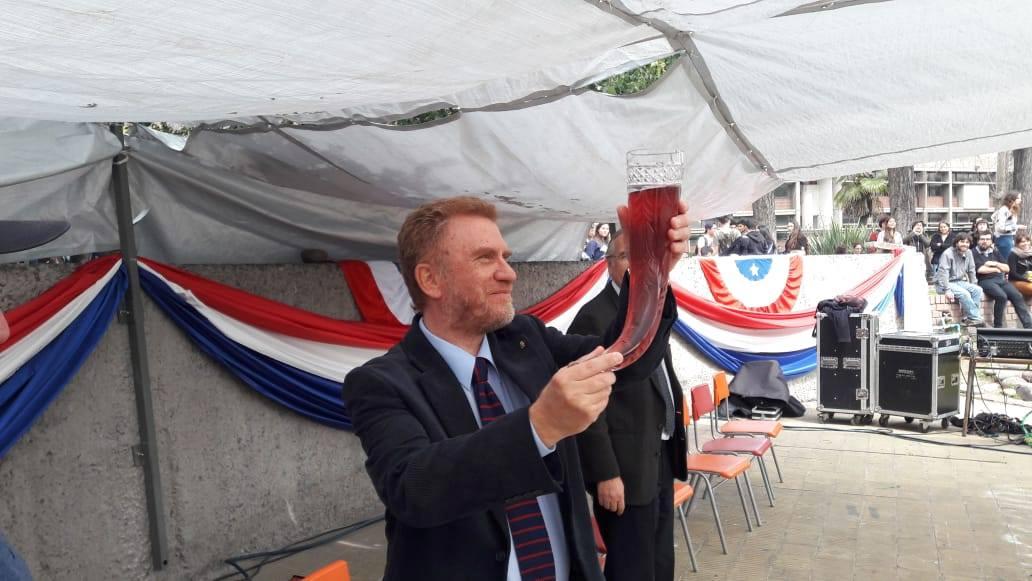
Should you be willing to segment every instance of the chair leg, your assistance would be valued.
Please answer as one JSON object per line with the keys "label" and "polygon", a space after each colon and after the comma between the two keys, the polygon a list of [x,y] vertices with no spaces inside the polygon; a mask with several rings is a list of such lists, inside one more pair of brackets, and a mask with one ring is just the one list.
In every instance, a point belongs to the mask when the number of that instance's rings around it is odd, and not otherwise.
{"label": "chair leg", "polygon": [[742,485],[740,478],[736,476],[734,479],[740,498],[741,504],[746,517],[747,528],[749,532],[753,531],[752,522],[743,492]]}
{"label": "chair leg", "polygon": [[699,496],[698,479],[701,477],[697,474],[692,474],[689,479],[688,483],[696,491],[689,500],[688,505],[685,511],[686,515],[690,514],[697,497]]}
{"label": "chair leg", "polygon": [[[720,518],[715,497],[711,491],[709,498],[714,515],[716,525],[721,543],[723,554],[728,554],[725,537]],[[710,489],[712,485],[710,482],[708,477],[704,475],[700,475],[700,481],[705,482],[707,489]]]}
{"label": "chair leg", "polygon": [[685,514],[683,505],[679,505],[677,509],[683,533],[689,554],[690,559],[693,572],[698,572],[698,570],[692,542],[689,533],[687,522],[687,518]]}
{"label": "chair leg", "polygon": [[770,450],[775,464],[780,483],[784,483],[783,477],[777,457],[775,447],[772,442]]}
{"label": "chair leg", "polygon": [[762,521],[760,516],[751,484],[747,471],[742,473],[745,478],[746,488],[748,492],[755,516],[756,518],[757,526],[762,526]]}
{"label": "chair leg", "polygon": [[775,507],[775,499],[773,490],[765,464],[763,457],[759,456],[757,458],[761,473],[761,475],[766,493],[768,497],[770,507]]}

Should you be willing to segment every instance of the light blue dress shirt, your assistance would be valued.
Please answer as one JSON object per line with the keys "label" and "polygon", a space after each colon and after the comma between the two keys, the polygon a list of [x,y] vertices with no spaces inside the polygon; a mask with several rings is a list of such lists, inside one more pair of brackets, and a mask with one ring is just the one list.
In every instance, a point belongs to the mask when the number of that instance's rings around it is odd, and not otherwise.
{"label": "light blue dress shirt", "polygon": [[[455,376],[469,404],[477,425],[481,425],[479,413],[471,385],[476,357],[472,356],[461,348],[434,335],[420,318],[419,326],[426,338],[442,357]],[[557,496],[553,493],[537,497],[553,551],[557,581],[567,581],[569,577],[569,561],[564,527]],[[486,336],[482,342],[477,356],[487,359],[490,363],[488,370],[488,378],[507,413],[530,405],[530,401],[520,389],[510,389],[509,383],[502,378],[494,363]],[[508,564],[507,581],[521,581],[521,576],[515,554],[515,549],[510,532],[510,547]],[[555,451],[555,447],[549,448],[542,442],[531,423],[531,431],[538,450],[542,457]]]}

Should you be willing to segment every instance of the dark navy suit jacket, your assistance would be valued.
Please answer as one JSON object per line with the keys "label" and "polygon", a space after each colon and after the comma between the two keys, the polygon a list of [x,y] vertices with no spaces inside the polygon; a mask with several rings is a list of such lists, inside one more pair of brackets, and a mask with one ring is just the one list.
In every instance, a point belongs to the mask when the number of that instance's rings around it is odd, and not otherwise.
{"label": "dark navy suit jacket", "polygon": [[[469,405],[453,373],[414,322],[406,337],[387,353],[350,372],[344,383],[344,400],[368,458],[365,466],[386,509],[387,562],[384,580],[505,580],[509,555],[508,528],[504,511],[506,502],[557,492],[567,539],[571,579],[601,580],[575,438],[559,441],[556,452],[541,458],[533,438],[527,408],[519,409],[479,430]],[[518,315],[509,325],[487,336],[498,370],[533,402],[557,370],[600,345],[600,337],[564,335],[533,317]],[[662,361],[676,312],[672,296],[668,296],[655,345],[636,363],[617,373],[619,378],[646,378]],[[619,335],[626,306],[623,301],[620,315],[601,340],[608,345]]]}

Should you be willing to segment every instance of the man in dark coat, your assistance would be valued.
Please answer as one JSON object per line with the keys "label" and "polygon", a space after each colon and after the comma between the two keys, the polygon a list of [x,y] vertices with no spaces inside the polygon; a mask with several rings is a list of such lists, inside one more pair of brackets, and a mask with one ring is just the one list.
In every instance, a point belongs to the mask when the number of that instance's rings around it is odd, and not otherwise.
{"label": "man in dark coat", "polygon": [[766,239],[760,231],[756,230],[756,222],[747,218],[739,221],[738,225],[738,229],[741,235],[733,242],[728,252],[729,255],[760,255],[765,254],[768,244]]}
{"label": "man in dark coat", "polygon": [[[599,337],[564,335],[530,316],[514,316],[511,292],[516,275],[508,263],[510,252],[495,222],[495,207],[474,197],[435,200],[408,215],[398,237],[402,274],[419,315],[404,339],[386,354],[352,371],[344,381],[344,401],[368,458],[365,466],[386,509],[387,562],[385,580],[476,580],[601,579],[575,439],[603,411],[616,378],[646,378],[662,359],[677,309],[668,297],[656,341],[637,362],[614,374],[611,370],[623,361],[619,353],[602,354]],[[670,220],[668,268],[687,250],[690,228],[683,201],[680,214]],[[624,317],[620,315],[601,340],[608,343],[618,336]]]}
{"label": "man in dark coat", "polygon": [[[594,513],[608,550],[604,574],[608,581],[671,581],[674,577],[673,521],[673,479],[687,479],[685,434],[682,408],[683,396],[667,346],[666,355],[658,368],[644,380],[617,380],[606,409],[592,425],[577,437],[585,481],[594,499]],[[569,328],[571,334],[601,335],[617,317],[623,280],[629,264],[625,239],[619,231],[611,242],[606,259],[610,280],[603,291],[583,306]]]}

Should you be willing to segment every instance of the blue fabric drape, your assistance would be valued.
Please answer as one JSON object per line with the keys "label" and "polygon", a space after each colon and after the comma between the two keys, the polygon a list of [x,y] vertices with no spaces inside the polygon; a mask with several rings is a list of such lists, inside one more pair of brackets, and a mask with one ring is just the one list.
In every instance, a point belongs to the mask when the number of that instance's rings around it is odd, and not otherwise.
{"label": "blue fabric drape", "polygon": [[765,354],[745,353],[721,348],[711,343],[684,323],[679,320],[674,323],[674,330],[720,368],[732,373],[737,373],[743,364],[750,361],[771,360],[777,361],[786,377],[795,377],[807,374],[816,369],[816,347],[795,351],[777,354]]}
{"label": "blue fabric drape", "polygon": [[894,291],[894,295],[896,311],[897,316],[900,317],[904,316],[904,310],[905,306],[904,297],[904,276],[903,269],[901,269],[897,279]]}
{"label": "blue fabric drape", "polygon": [[126,290],[127,281],[124,269],[120,268],[86,309],[59,335],[10,377],[0,385],[0,459],[4,456],[11,446],[27,431],[73,377],[105,333]]}
{"label": "blue fabric drape", "polygon": [[310,419],[338,429],[351,429],[351,424],[342,401],[342,384],[315,375],[282,363],[232,341],[159,279],[144,269],[140,269],[141,283],[147,293],[181,329],[185,331],[202,350],[215,359],[242,381],[264,396]]}

